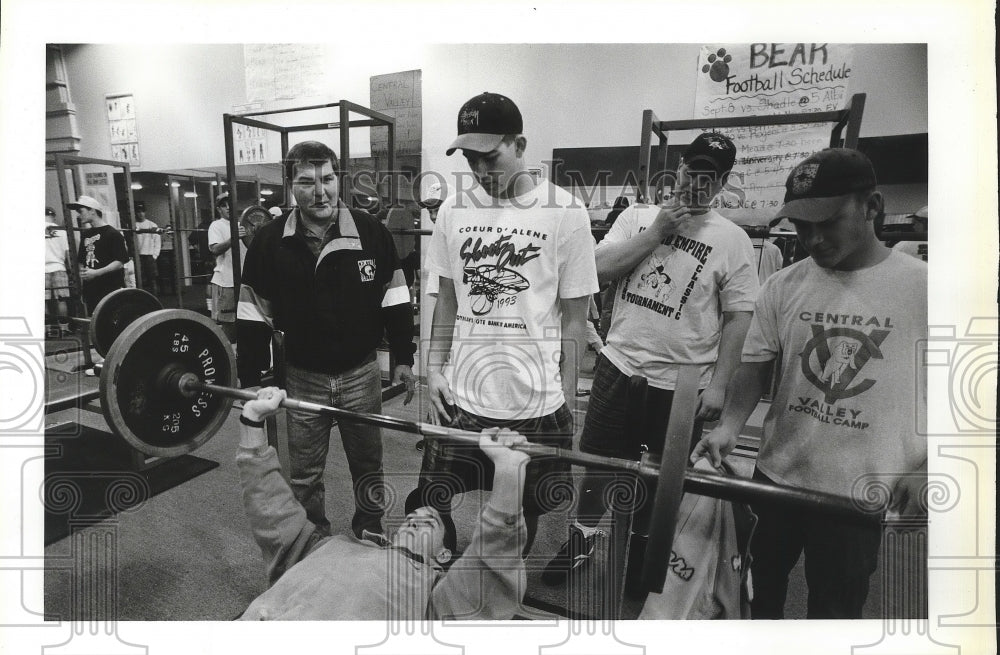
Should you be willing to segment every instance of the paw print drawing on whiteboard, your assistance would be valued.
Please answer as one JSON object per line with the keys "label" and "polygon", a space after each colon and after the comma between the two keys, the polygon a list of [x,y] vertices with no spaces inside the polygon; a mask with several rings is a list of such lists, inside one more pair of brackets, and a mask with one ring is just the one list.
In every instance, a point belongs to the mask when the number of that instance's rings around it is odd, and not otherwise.
{"label": "paw print drawing on whiteboard", "polygon": [[719,48],[716,53],[709,55],[707,64],[702,67],[702,73],[708,73],[712,80],[718,82],[724,81],[729,76],[729,68],[728,63],[732,61],[732,56],[726,53],[725,48]]}

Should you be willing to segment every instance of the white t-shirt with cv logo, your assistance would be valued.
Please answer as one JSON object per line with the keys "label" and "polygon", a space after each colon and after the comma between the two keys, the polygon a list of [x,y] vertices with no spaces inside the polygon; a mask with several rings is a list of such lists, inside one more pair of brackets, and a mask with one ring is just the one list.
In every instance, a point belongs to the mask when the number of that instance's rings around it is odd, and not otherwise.
{"label": "white t-shirt with cv logo", "polygon": [[469,412],[494,419],[509,420],[532,418],[552,413],[564,403],[559,372],[561,345],[560,300],[587,296],[599,290],[589,218],[581,200],[545,180],[526,194],[510,200],[494,200],[479,187],[448,197],[440,207],[427,258],[428,272],[453,280],[458,304],[450,361],[444,372],[458,405]]}
{"label": "white t-shirt with cv logo", "polygon": [[781,356],[780,383],[764,423],[764,434],[756,465],[775,482],[849,496],[878,479],[890,482],[920,465],[926,457],[926,437],[916,434],[926,414],[926,378],[917,351],[927,336],[927,266],[923,261],[892,251],[886,259],[870,268],[847,272],[824,269],[808,258],[776,273],[763,284],[743,350],[743,361],[762,362]]}

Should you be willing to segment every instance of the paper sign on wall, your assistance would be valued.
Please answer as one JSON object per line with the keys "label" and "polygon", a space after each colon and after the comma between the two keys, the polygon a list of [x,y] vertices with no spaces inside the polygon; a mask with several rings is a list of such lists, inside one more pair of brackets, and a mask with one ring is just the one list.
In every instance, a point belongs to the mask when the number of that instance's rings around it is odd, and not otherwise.
{"label": "paper sign on wall", "polygon": [[233,124],[233,143],[235,160],[237,164],[256,163],[264,162],[266,157],[266,134],[263,128],[238,124]]}
{"label": "paper sign on wall", "polygon": [[[853,50],[851,45],[816,43],[748,43],[702,45],[697,64],[696,118],[714,118],[824,112],[842,110],[847,102]],[[797,163],[814,152],[829,146],[832,123],[814,123],[793,125],[729,128],[721,130],[737,144],[738,154],[729,185],[720,199],[726,216],[741,224],[766,224],[782,204],[785,179]]]}
{"label": "paper sign on wall", "polygon": [[818,43],[749,43],[749,44],[702,45],[697,68],[696,117],[706,118],[830,111],[842,109],[846,101],[851,70],[853,49],[851,45]]}
{"label": "paper sign on wall", "polygon": [[140,163],[136,119],[135,103],[132,94],[116,94],[114,95],[106,95],[106,106],[111,148],[111,160],[125,162],[137,167]]}
{"label": "paper sign on wall", "polygon": [[[370,108],[396,118],[394,139],[395,153],[399,155],[420,155],[422,145],[422,115],[421,70],[414,70],[370,77]],[[384,156],[388,149],[388,130],[384,128],[374,128],[370,130],[371,151],[374,156]]]}
{"label": "paper sign on wall", "polygon": [[324,47],[318,44],[249,44],[244,46],[245,76],[248,102],[314,97],[328,91],[327,68],[324,61]]}

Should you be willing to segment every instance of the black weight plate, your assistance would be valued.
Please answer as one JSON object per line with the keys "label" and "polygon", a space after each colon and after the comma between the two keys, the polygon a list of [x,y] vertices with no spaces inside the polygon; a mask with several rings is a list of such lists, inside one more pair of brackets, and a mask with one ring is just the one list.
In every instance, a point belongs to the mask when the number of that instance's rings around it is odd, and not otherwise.
{"label": "black weight plate", "polygon": [[112,292],[103,298],[94,309],[90,323],[90,339],[94,348],[101,356],[105,356],[117,337],[133,322],[140,317],[163,308],[162,303],[154,296],[145,290],[134,288],[123,288]]}
{"label": "black weight plate", "polygon": [[246,208],[241,215],[240,222],[245,230],[245,235],[242,239],[243,243],[248,247],[252,241],[255,233],[259,227],[273,219],[273,216],[264,208],[258,205],[254,205]]}
{"label": "black weight plate", "polygon": [[185,397],[177,387],[166,380],[168,371],[192,372],[203,382],[232,387],[237,386],[235,359],[230,343],[218,326],[206,317],[188,310],[166,309],[143,316],[128,326],[111,348],[103,366],[100,382],[102,410],[113,431],[141,452],[157,456],[176,456],[193,451],[211,438],[228,418],[233,398],[197,391]]}

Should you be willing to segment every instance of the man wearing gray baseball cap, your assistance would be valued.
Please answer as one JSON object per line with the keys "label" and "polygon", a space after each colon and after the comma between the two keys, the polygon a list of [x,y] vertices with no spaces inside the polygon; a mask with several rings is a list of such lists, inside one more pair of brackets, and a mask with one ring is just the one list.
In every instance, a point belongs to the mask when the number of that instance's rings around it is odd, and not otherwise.
{"label": "man wearing gray baseball cap", "polygon": [[[874,491],[892,490],[889,513],[916,514],[926,513],[926,438],[918,431],[926,416],[926,373],[917,361],[918,345],[927,338],[927,264],[885,247],[874,231],[884,205],[872,163],[861,151],[830,147],[797,164],[787,179],[784,202],[775,219],[790,219],[809,257],[770,276],[761,289],[742,353],[742,363],[730,383],[720,425],[698,443],[691,458],[708,457],[714,464],[732,450],[743,426],[770,383],[772,362],[781,362],[780,381],[766,416],[754,479],[853,497],[863,506]],[[807,618],[861,618],[871,574],[876,568],[881,537],[880,529],[846,524],[805,511],[776,510],[765,505],[754,505],[759,521],[752,541],[753,618],[783,618],[788,575],[803,551],[808,595]]]}

